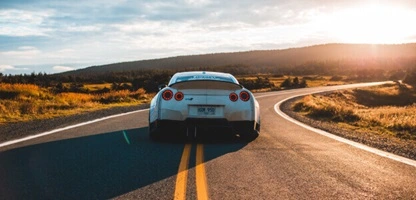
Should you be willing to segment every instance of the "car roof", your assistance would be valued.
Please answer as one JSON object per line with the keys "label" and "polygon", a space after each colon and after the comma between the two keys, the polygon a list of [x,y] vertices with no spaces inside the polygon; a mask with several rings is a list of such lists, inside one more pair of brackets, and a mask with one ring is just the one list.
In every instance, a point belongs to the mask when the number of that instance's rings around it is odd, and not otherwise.
{"label": "car roof", "polygon": [[174,74],[174,75],[171,79],[168,85],[170,86],[171,85],[179,82],[194,81],[201,81],[205,80],[212,81],[217,81],[228,82],[236,84],[239,84],[236,78],[232,75],[228,73],[217,72],[205,71],[191,71],[187,72],[181,72]]}

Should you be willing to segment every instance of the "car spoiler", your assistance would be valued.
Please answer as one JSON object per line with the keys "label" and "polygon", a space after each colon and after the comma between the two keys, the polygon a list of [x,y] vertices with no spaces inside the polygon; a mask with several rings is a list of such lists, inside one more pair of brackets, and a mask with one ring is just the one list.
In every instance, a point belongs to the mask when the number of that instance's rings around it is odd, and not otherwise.
{"label": "car spoiler", "polygon": [[186,81],[178,82],[172,84],[167,87],[169,87],[177,89],[203,89],[201,88],[208,89],[226,89],[235,90],[245,88],[241,85],[233,82],[214,80],[194,80],[190,81]]}

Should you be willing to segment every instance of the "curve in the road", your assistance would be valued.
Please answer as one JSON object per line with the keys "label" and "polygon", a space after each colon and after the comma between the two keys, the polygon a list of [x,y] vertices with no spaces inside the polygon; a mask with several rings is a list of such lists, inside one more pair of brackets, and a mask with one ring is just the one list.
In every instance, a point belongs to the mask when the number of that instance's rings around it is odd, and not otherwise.
{"label": "curve in the road", "polygon": [[330,138],[338,141],[344,143],[348,144],[355,147],[375,154],[384,157],[400,162],[406,164],[416,167],[416,161],[400,156],[387,152],[356,142],[337,136],[333,134],[310,126],[296,120],[290,117],[280,110],[280,105],[284,102],[291,99],[295,98],[299,96],[304,96],[302,95],[296,95],[298,96],[288,98],[281,101],[275,104],[274,107],[275,112],[285,119],[297,125],[314,132]]}
{"label": "curve in the road", "polygon": [[[384,157],[403,163],[416,167],[416,161],[400,156],[387,152],[359,143],[343,138],[322,130],[309,126],[290,117],[284,113],[280,109],[280,105],[287,100],[301,96],[328,91],[358,87],[379,85],[387,82],[377,82],[375,83],[357,84],[353,84],[340,86],[322,87],[318,88],[314,88],[314,91],[305,91],[304,93],[295,95],[287,98],[275,104],[274,107],[275,112],[281,116],[285,119],[295,124],[304,128],[333,139],[350,145],[355,147],[375,154]],[[105,117],[81,123],[69,126],[30,136],[19,139],[8,141],[0,144],[0,148],[21,142],[41,137],[62,131],[86,125],[102,121],[109,119],[123,116],[149,110],[148,108],[140,110],[124,113]],[[274,93],[260,95],[255,98],[260,98],[278,95],[282,95],[282,91],[278,93]],[[285,94],[296,93],[298,91],[286,91]]]}

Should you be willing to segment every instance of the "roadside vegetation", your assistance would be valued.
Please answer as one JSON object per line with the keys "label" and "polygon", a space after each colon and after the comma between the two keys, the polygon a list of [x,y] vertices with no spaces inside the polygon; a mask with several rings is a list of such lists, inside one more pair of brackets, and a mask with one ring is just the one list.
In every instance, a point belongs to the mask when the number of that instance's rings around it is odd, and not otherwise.
{"label": "roadside vegetation", "polygon": [[[71,77],[62,80],[73,82],[63,82],[56,80],[45,74],[38,74],[10,76],[3,78],[3,83],[0,82],[0,124],[52,118],[77,114],[85,112],[120,106],[132,106],[149,103],[152,97],[157,91],[156,87],[160,83],[166,83],[169,79],[168,72],[162,71],[155,74],[142,74],[133,79],[122,77],[118,77],[117,82],[107,83],[82,83],[79,79]],[[316,86],[321,86],[339,84],[343,84],[346,82],[342,80],[332,81],[332,76],[292,76],[265,74],[260,74],[256,75],[243,75],[237,76],[239,82],[247,88],[255,92],[275,91],[280,90],[308,87],[309,85]],[[150,92],[146,91],[147,88]]]}
{"label": "roadside vegetation", "polygon": [[293,104],[293,110],[313,119],[337,123],[341,127],[350,130],[377,134],[404,140],[416,141],[416,91],[414,86],[399,82],[379,86],[349,90],[338,91],[324,94],[308,95]]}
{"label": "roadside vegetation", "polygon": [[[129,106],[141,104],[149,102],[150,95],[142,88],[140,88],[134,91],[124,89],[122,90],[113,90],[109,89],[102,92],[84,92],[64,91],[57,92],[57,88],[46,88],[31,84],[18,84],[0,83],[0,124],[15,122],[28,121],[38,119],[45,119],[62,116],[77,114],[84,112],[119,106]],[[77,87],[78,90],[88,90],[88,87]],[[100,91],[104,91],[101,87]]]}

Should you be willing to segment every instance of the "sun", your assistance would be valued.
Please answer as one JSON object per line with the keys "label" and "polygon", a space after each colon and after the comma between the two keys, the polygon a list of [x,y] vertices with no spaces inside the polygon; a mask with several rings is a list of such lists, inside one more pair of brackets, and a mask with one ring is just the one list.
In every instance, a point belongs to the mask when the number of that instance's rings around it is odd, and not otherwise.
{"label": "sun", "polygon": [[412,19],[415,19],[416,15],[415,12],[402,8],[391,6],[375,4],[377,5],[366,5],[347,9],[335,13],[328,17],[328,31],[330,35],[341,42],[354,43],[376,43],[380,44],[395,43],[404,43],[412,36],[408,34],[414,33],[415,29],[412,23]]}

